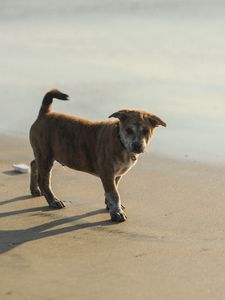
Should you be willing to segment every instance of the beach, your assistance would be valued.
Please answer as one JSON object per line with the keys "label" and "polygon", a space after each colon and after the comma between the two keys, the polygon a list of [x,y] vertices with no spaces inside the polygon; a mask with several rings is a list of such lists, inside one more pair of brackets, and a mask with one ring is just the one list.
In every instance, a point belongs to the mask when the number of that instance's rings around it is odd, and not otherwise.
{"label": "beach", "polygon": [[[225,127],[225,39],[225,5],[222,1],[122,0],[49,0],[43,1],[14,0],[0,2],[1,71],[0,86],[1,91],[0,104],[0,270],[1,281],[0,300],[63,300],[113,299],[172,300],[224,300],[225,273],[224,269],[225,257],[225,188],[225,141],[224,137]],[[65,113],[96,121],[105,120],[116,111],[126,108],[144,110],[156,114],[167,124],[167,128],[158,128],[146,153],[141,156],[137,164],[121,181],[119,189],[128,217],[128,221],[118,224],[112,223],[104,204],[104,194],[100,180],[96,177],[69,169],[55,163],[53,172],[52,185],[57,196],[66,203],[66,209],[50,210],[44,197],[31,197],[29,190],[29,174],[14,173],[13,164],[29,164],[33,157],[28,137],[30,126],[36,119],[44,94],[54,87],[69,95],[70,101],[65,102],[54,100],[52,109],[57,112]]]}
{"label": "beach", "polygon": [[125,222],[118,224],[112,223],[104,205],[103,191],[99,178],[65,168],[55,163],[53,174],[53,188],[58,197],[66,201],[67,208],[59,210],[49,209],[44,197],[32,198],[29,193],[29,174],[17,174],[13,172],[12,164],[22,162],[28,164],[33,156],[27,139],[10,136],[1,136],[0,173],[0,229],[1,299],[113,299],[118,298],[126,299],[223,299],[225,279],[224,272],[225,255],[224,250],[225,244],[224,231],[225,225],[224,212],[225,208],[224,193],[224,169],[195,162],[187,162],[165,158],[148,153],[143,155],[137,165],[123,178],[119,189],[129,219]]}

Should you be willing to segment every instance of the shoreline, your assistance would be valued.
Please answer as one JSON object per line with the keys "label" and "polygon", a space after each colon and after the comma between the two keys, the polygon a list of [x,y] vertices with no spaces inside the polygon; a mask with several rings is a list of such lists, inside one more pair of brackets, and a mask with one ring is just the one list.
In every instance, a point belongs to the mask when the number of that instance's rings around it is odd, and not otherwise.
{"label": "shoreline", "polygon": [[[175,154],[168,153],[170,154],[166,154],[162,152],[156,151],[155,149],[151,149],[151,145],[149,145],[146,152],[141,155],[139,159],[139,161],[144,159],[148,159],[152,157],[154,159],[165,161],[170,161],[171,163],[186,164],[184,165],[189,164],[194,166],[198,166],[202,168],[213,168],[216,170],[221,170],[225,169],[225,162],[219,162],[215,160],[208,161],[204,160],[203,161],[196,159],[192,158],[188,154],[180,155],[179,157],[174,153]],[[5,146],[7,147],[9,146],[5,144],[8,143],[12,146],[18,143],[11,140],[13,139],[18,140],[19,140],[21,144],[21,146],[25,147],[31,154],[30,159],[33,159],[33,155],[29,140],[29,132],[25,133],[18,133],[11,131],[12,132],[2,133],[0,130],[0,140],[4,139],[3,140],[3,142],[1,146],[2,150]],[[153,137],[153,142],[154,144],[154,139],[157,139],[157,137]]]}

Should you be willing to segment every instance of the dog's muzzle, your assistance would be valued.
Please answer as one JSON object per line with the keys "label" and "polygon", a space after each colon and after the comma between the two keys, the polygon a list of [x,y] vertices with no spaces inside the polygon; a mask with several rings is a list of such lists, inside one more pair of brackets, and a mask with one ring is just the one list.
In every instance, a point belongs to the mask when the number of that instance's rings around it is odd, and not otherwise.
{"label": "dog's muzzle", "polygon": [[139,154],[144,152],[144,147],[141,143],[137,142],[133,142],[132,145],[132,152]]}

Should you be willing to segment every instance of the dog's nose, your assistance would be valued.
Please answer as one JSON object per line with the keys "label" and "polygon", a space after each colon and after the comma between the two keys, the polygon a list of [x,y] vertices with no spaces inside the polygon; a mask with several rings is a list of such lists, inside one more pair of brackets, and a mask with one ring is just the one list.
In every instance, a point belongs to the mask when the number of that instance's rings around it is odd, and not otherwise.
{"label": "dog's nose", "polygon": [[142,144],[141,144],[138,142],[133,142],[132,146],[133,150],[134,151],[132,152],[139,153],[143,152],[143,148]]}

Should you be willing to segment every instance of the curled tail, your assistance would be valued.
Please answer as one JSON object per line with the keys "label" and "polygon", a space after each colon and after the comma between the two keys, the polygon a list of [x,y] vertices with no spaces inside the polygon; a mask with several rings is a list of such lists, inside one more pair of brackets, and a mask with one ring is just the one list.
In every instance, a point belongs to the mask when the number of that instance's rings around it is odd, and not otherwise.
{"label": "curled tail", "polygon": [[62,100],[69,100],[68,97],[69,97],[68,95],[63,93],[56,89],[54,89],[46,93],[46,94],[43,99],[41,107],[39,113],[39,117],[51,111],[51,106],[53,99],[54,98]]}

